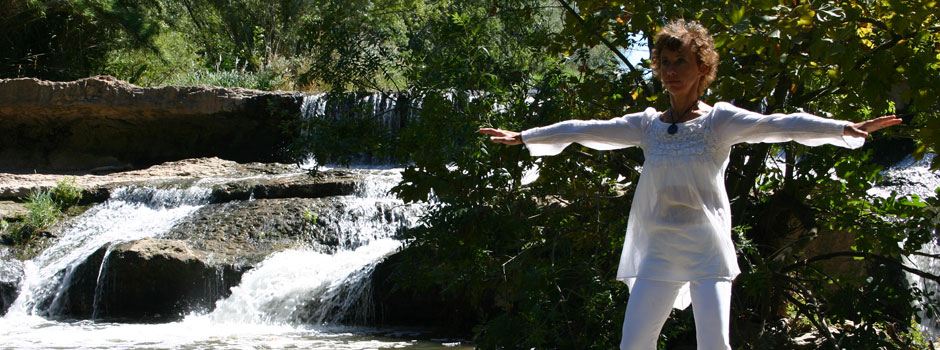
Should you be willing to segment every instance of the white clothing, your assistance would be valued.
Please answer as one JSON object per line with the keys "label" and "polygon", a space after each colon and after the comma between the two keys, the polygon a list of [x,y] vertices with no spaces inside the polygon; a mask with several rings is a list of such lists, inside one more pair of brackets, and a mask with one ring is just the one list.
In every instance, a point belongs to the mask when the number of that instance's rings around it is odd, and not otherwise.
{"label": "white clothing", "polygon": [[[623,325],[621,350],[655,350],[662,327],[669,315],[675,298],[686,283],[682,282],[637,279],[631,292]],[[690,282],[694,320],[695,318],[697,348],[701,350],[730,350],[730,313],[732,282],[726,279],[704,279]]]}
{"label": "white clothing", "polygon": [[[645,160],[630,212],[617,278],[632,288],[636,278],[685,282],[709,278],[725,278],[732,280],[740,273],[731,236],[730,203],[725,189],[724,176],[732,145],[743,142],[782,142],[791,140],[811,146],[830,144],[856,149],[864,143],[864,138],[843,136],[844,128],[849,122],[823,118],[804,113],[764,115],[742,109],[720,101],[707,114],[678,125],[678,133],[667,134],[668,124],[659,119],[661,113],[652,108],[609,120],[571,120],[523,131],[522,139],[532,156],[555,155],[574,142],[594,149],[607,150],[636,146],[643,148]],[[673,306],[683,310],[692,302],[686,282]]]}

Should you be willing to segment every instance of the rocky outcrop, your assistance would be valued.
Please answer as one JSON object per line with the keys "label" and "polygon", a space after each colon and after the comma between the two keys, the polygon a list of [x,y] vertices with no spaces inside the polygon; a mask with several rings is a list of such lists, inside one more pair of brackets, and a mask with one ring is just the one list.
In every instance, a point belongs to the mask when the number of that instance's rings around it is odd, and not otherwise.
{"label": "rocky outcrop", "polygon": [[243,270],[233,266],[210,262],[205,253],[190,249],[183,241],[158,239],[144,239],[109,247],[103,247],[75,267],[67,280],[63,281],[58,299],[49,306],[49,316],[59,318],[109,320],[140,322],[156,322],[175,321],[194,311],[212,310],[215,301],[230,294],[230,288],[240,281]]}
{"label": "rocky outcrop", "polygon": [[162,321],[179,319],[192,311],[211,310],[216,300],[228,296],[231,288],[239,283],[243,271],[232,266],[215,264],[180,241],[156,239],[147,239],[119,245],[114,248],[101,270],[99,304],[95,318],[100,319],[121,319],[128,318],[138,321]]}
{"label": "rocky outcrop", "polygon": [[[394,270],[401,268],[403,264],[407,264],[405,256],[410,248],[392,255],[377,265],[371,276],[371,297],[373,308],[373,318],[370,323],[376,325],[412,326],[440,330],[469,330],[476,324],[478,311],[465,301],[454,298],[447,298],[440,289],[432,288],[401,287],[402,282],[396,274]],[[468,334],[458,334],[463,337]]]}
{"label": "rocky outcrop", "polygon": [[7,217],[24,212],[22,206],[11,202],[19,201],[33,191],[53,189],[59,182],[69,178],[75,185],[84,189],[83,204],[101,202],[108,199],[112,190],[124,186],[152,186],[161,187],[177,184],[194,183],[204,178],[228,179],[224,182],[213,186],[214,202],[223,202],[256,198],[316,198],[337,195],[347,195],[354,191],[355,177],[350,173],[337,170],[322,171],[315,176],[302,172],[296,165],[277,163],[240,163],[213,157],[181,160],[160,164],[144,169],[118,172],[101,175],[91,173],[71,174],[26,174],[0,173],[0,217]]}
{"label": "rocky outcrop", "polygon": [[294,198],[292,199],[263,199],[206,205],[184,221],[178,224],[165,235],[166,238],[185,240],[192,248],[210,252],[215,260],[238,266],[252,266],[274,252],[302,245],[321,251],[335,250],[339,243],[337,236],[317,213],[339,204],[335,200],[328,198]]}
{"label": "rocky outcrop", "polygon": [[0,172],[57,172],[98,168],[102,171],[127,170],[180,159],[215,156],[240,162],[268,162],[286,160],[281,150],[295,135],[284,124],[298,118],[303,95],[295,92],[267,92],[235,88],[169,86],[154,88],[142,88],[105,75],[68,82],[43,81],[32,78],[0,79],[0,155]]}
{"label": "rocky outcrop", "polygon": [[23,276],[23,268],[22,263],[17,260],[10,257],[10,250],[0,246],[0,315],[3,315],[16,299],[19,293],[19,286]]}
{"label": "rocky outcrop", "polygon": [[350,175],[339,172],[330,172],[328,177],[319,178],[304,174],[297,174],[272,178],[253,178],[229,182],[213,187],[212,196],[214,202],[227,202],[236,200],[295,198],[319,198],[352,194],[355,190],[355,183]]}

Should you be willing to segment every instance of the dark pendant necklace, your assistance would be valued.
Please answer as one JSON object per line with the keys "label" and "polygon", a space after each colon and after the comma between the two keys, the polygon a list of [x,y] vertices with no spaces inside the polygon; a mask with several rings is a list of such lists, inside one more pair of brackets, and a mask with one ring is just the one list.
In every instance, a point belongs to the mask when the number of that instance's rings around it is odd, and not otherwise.
{"label": "dark pendant necklace", "polygon": [[671,135],[677,133],[678,130],[677,121],[684,117],[684,116],[690,112],[692,108],[696,105],[698,101],[696,101],[690,106],[685,111],[682,115],[677,117],[673,108],[670,105],[670,111],[672,115],[672,121],[671,125],[667,129],[667,133]]}
{"label": "dark pendant necklace", "polygon": [[667,129],[668,134],[674,134],[677,132],[678,128],[677,124],[674,121]]}

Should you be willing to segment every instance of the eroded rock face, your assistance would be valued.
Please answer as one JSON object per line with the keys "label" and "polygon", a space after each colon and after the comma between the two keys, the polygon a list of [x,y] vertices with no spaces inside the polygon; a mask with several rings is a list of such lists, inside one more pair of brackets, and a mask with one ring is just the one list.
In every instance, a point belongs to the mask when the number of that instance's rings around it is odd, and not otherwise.
{"label": "eroded rock face", "polygon": [[0,172],[40,172],[82,170],[97,168],[118,170],[144,167],[162,162],[189,158],[214,156],[241,162],[286,160],[280,150],[294,137],[284,123],[298,116],[304,95],[293,92],[270,92],[202,86],[192,87],[172,86],[153,88],[143,88],[106,76],[99,76],[68,82],[42,81],[34,78],[0,79],[0,155]]}
{"label": "eroded rock face", "polygon": [[40,302],[40,314],[47,317],[64,319],[89,319],[93,317],[95,312],[95,296],[100,268],[108,251],[108,245],[98,249],[68,271],[61,271],[58,275],[60,280],[57,292],[49,295],[47,299]]}
{"label": "eroded rock face", "polygon": [[0,247],[0,315],[5,314],[8,309],[16,299],[19,293],[19,285],[24,273],[23,266],[21,262],[11,257],[9,249]]}
{"label": "eroded rock face", "polygon": [[308,246],[321,251],[329,251],[338,245],[336,234],[322,227],[316,214],[326,206],[335,204],[334,199],[302,198],[290,199],[262,199],[251,201],[236,201],[225,203],[206,205],[184,221],[176,225],[165,237],[173,239],[186,240],[193,248],[212,253],[213,259],[229,264],[240,266],[252,266],[274,252],[293,247]]}
{"label": "eroded rock face", "polygon": [[107,174],[82,173],[64,174],[17,174],[0,172],[0,217],[9,217],[23,212],[22,206],[7,202],[22,200],[33,191],[53,189],[61,181],[68,179],[84,190],[83,204],[102,202],[108,199],[112,190],[119,187],[132,185],[161,187],[176,184],[193,183],[205,178],[230,179],[213,187],[214,201],[246,200],[252,198],[279,198],[302,197],[308,198],[350,194],[354,189],[354,177],[348,173],[337,170],[322,171],[317,177],[306,174],[295,165],[279,163],[243,163],[213,157],[180,160],[156,165],[143,169],[115,172]]}
{"label": "eroded rock face", "polygon": [[215,301],[230,294],[230,288],[239,282],[243,271],[232,266],[212,263],[203,252],[191,249],[183,241],[160,239],[144,239],[115,246],[107,257],[100,271],[98,282],[94,318],[101,320],[131,320],[139,322],[171,321],[180,319],[191,311],[212,310]]}

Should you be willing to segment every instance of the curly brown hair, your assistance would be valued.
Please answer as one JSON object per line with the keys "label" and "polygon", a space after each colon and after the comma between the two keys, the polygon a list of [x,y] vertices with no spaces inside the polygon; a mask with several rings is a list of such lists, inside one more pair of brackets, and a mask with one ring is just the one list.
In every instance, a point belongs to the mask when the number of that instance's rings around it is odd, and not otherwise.
{"label": "curly brown hair", "polygon": [[651,59],[651,66],[655,77],[661,78],[660,65],[660,55],[663,48],[667,48],[674,51],[678,50],[686,43],[690,44],[697,58],[698,64],[704,65],[708,70],[698,86],[698,94],[702,95],[710,84],[716,77],[718,62],[718,53],[716,52],[713,38],[703,26],[696,21],[686,22],[683,18],[669,23],[660,30],[654,37],[654,47]]}

